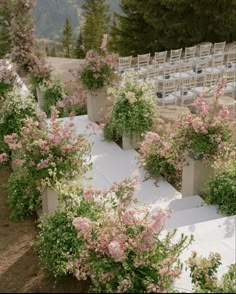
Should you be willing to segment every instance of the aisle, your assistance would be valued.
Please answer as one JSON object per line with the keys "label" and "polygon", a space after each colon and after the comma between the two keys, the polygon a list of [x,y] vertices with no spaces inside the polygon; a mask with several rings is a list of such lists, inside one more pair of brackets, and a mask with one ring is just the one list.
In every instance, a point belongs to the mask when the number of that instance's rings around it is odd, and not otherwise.
{"label": "aisle", "polygon": [[139,175],[139,184],[137,189],[136,196],[140,202],[139,205],[146,204],[151,204],[156,207],[167,207],[170,201],[181,198],[181,194],[164,179],[160,179],[156,186],[154,179],[145,180],[145,173],[143,168],[139,168],[137,159],[138,153],[134,150],[122,150],[116,143],[104,141],[103,132],[96,124],[89,122],[87,116],[76,116],[75,122],[78,132],[86,135],[92,145],[92,149],[91,154],[92,154],[93,170],[92,169],[93,184],[94,188],[101,189],[108,188],[115,182],[121,181],[128,177]]}

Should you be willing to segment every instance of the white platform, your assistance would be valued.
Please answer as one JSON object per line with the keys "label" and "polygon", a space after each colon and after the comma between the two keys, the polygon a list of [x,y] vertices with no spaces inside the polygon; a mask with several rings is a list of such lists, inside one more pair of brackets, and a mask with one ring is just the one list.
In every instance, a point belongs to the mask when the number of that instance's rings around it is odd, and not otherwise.
{"label": "white platform", "polygon": [[[203,201],[198,195],[185,198],[168,183],[164,179],[160,179],[157,185],[155,185],[155,179],[150,179],[144,182],[145,176],[145,171],[137,165],[137,159],[138,153],[134,150],[123,151],[118,145],[113,142],[106,142],[103,137],[103,132],[99,129],[97,125],[88,121],[87,116],[80,116],[75,118],[75,122],[79,133],[84,133],[92,145],[91,158],[93,164],[93,168],[90,175],[93,179],[92,186],[99,189],[108,188],[115,182],[121,181],[128,177],[135,175],[139,175],[139,184],[136,195],[139,201],[139,205],[151,204],[153,210],[162,207],[170,207],[173,211],[172,217],[168,221],[162,234],[165,234],[175,228],[178,228],[175,238],[178,239],[182,233],[189,236],[194,234],[194,243],[182,254],[181,259],[184,263],[194,249],[201,255],[207,257],[210,252],[219,252],[222,256],[222,265],[219,271],[221,274],[227,271],[227,266],[232,263],[236,262],[235,257],[235,245],[236,241],[235,236],[235,217],[225,217],[220,214],[215,206],[203,206]],[[180,279],[175,284],[176,288],[181,289],[185,292],[191,291],[191,280],[188,272],[183,272]],[[90,124],[92,128],[88,128]]]}
{"label": "white platform", "polygon": [[[236,225],[236,220],[235,215],[231,217],[226,217],[213,220],[179,228],[175,237],[178,238],[182,232],[183,233],[188,235],[192,234],[194,237],[194,241],[182,254],[180,258],[184,262],[191,256],[192,251],[196,251],[200,257],[201,256],[208,257],[211,252],[218,252],[221,256],[222,265],[219,268],[218,275],[219,279],[224,273],[228,271],[228,265],[236,263],[236,247],[235,249],[236,239],[235,231]],[[175,282],[175,287],[178,289],[185,289],[185,292],[191,292],[192,288],[191,284],[190,271],[183,271],[180,279]]]}
{"label": "white platform", "polygon": [[[115,182],[121,181],[128,177],[138,175],[139,177],[139,184],[137,188],[136,196],[140,202],[139,205],[148,204],[152,204],[153,206],[166,207],[172,200],[181,199],[181,194],[162,178],[155,186],[155,179],[150,179],[145,181],[145,171],[141,168],[139,168],[137,159],[138,153],[134,150],[122,150],[115,142],[108,142],[104,140],[103,133],[96,124],[88,121],[87,116],[79,116],[74,119],[79,133],[85,134],[89,139],[92,145],[91,155],[92,153],[93,170],[91,175],[93,178],[93,186],[98,189],[109,188]],[[88,128],[88,124],[97,130],[93,133],[92,128]]]}

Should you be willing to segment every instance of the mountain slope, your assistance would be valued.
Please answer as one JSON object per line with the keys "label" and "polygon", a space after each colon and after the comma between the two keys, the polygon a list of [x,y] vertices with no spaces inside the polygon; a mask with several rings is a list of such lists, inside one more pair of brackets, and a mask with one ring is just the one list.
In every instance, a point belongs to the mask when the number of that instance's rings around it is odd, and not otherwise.
{"label": "mountain slope", "polygon": [[[81,6],[85,0],[36,0],[36,5],[34,11],[34,17],[36,29],[36,38],[45,38],[57,41],[60,41],[62,34],[65,18],[69,18],[72,24],[73,29],[75,38],[77,37],[79,30],[80,17],[79,16]],[[120,13],[121,11],[119,6],[120,0],[106,0],[110,5],[110,10],[111,12],[115,11]]]}

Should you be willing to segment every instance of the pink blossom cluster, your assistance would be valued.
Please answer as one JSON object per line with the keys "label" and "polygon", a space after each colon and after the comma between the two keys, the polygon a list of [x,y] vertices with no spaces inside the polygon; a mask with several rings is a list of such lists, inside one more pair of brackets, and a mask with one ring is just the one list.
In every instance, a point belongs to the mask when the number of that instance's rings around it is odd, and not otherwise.
{"label": "pink blossom cluster", "polygon": [[[78,232],[78,237],[81,241],[78,252],[75,256],[68,256],[68,263],[67,270],[73,273],[78,280],[90,278],[92,282],[94,291],[98,291],[103,286],[103,291],[107,287],[111,287],[113,291],[121,293],[130,291],[134,286],[134,280],[142,278],[145,282],[146,291],[149,292],[155,288],[163,292],[167,287],[167,280],[172,280],[179,276],[181,271],[178,265],[174,266],[181,251],[186,245],[185,241],[181,241],[177,244],[170,242],[170,237],[160,239],[160,233],[165,223],[166,219],[170,217],[171,210],[164,210],[160,209],[155,212],[151,212],[150,207],[130,208],[130,203],[125,201],[131,197],[125,194],[134,194],[133,187],[138,179],[126,179],[125,182],[115,183],[109,190],[103,191],[96,191],[89,189],[84,196],[84,201],[92,202],[96,205],[96,197],[99,195],[103,197],[103,208],[101,214],[96,221],[86,217],[76,217],[73,221],[73,225]],[[146,277],[143,273],[142,268],[149,269]],[[155,272],[155,280],[150,274],[150,270]],[[116,194],[115,199],[110,197],[111,194]],[[96,285],[93,284],[93,280],[96,280]],[[141,276],[139,276],[139,268],[141,271]],[[126,189],[128,185],[131,189]],[[106,205],[110,200],[110,205]],[[117,269],[120,274],[117,275]],[[112,205],[115,201],[116,205]]]}
{"label": "pink blossom cluster", "polygon": [[[95,90],[101,88],[110,84],[115,78],[115,69],[117,65],[118,57],[117,55],[112,53],[110,54],[107,49],[107,35],[104,35],[102,43],[100,48],[100,52],[92,50],[88,51],[85,57],[85,63],[79,70],[81,76],[82,84],[86,89],[91,90]],[[89,77],[87,74],[84,73],[89,73]]]}
{"label": "pink blossom cluster", "polygon": [[[163,291],[168,289],[168,283],[180,275],[180,268],[178,265],[174,266],[181,251],[187,243],[183,239],[176,244],[170,242],[170,236],[160,239],[160,233],[165,223],[166,219],[170,217],[170,210],[158,210],[152,213],[149,206],[131,208],[132,199],[135,187],[137,183],[137,178],[126,179],[126,180],[120,183],[114,183],[110,189],[105,191],[89,189],[84,194],[84,200],[97,206],[96,196],[104,199],[99,204],[102,208],[100,214],[96,220],[85,217],[77,217],[73,220],[73,224],[78,233],[78,237],[81,241],[78,249],[78,253],[73,256],[68,256],[68,263],[67,270],[73,273],[78,280],[90,278],[93,285],[93,291],[105,291],[109,289],[116,293],[128,292],[135,289],[135,280],[143,279],[145,286],[144,292],[148,292],[155,287]],[[143,268],[148,269],[145,275]],[[128,203],[126,199],[130,199]],[[95,285],[92,281],[96,281]]]}
{"label": "pink blossom cluster", "polygon": [[57,102],[57,108],[61,108],[74,107],[78,106],[78,107],[82,108],[86,106],[87,96],[87,90],[84,88],[80,79],[80,76],[82,69],[81,65],[77,71],[69,70],[69,71],[73,78],[72,79],[67,85],[68,90],[70,94],[71,95],[65,96],[61,99],[61,100]]}
{"label": "pink blossom cluster", "polygon": [[7,154],[6,153],[2,153],[1,155],[0,153],[0,164],[8,161],[8,159],[9,159]]}
{"label": "pink blossom cluster", "polygon": [[0,84],[3,83],[9,85],[13,85],[14,81],[15,83],[16,75],[14,71],[13,68],[10,67],[8,62],[6,61],[8,60],[0,60]]}
{"label": "pink blossom cluster", "polygon": [[145,140],[141,143],[140,148],[140,155],[138,159],[141,165],[145,168],[147,160],[151,156],[157,156],[161,160],[166,162],[175,169],[175,174],[169,175],[165,170],[164,166],[161,165],[160,170],[160,174],[163,174],[166,178],[171,180],[172,178],[177,180],[180,176],[182,168],[183,157],[181,152],[178,146],[175,142],[176,130],[171,130],[169,128],[167,132],[160,135],[154,132],[147,132],[145,136]]}
{"label": "pink blossom cluster", "polygon": [[87,160],[90,150],[90,146],[87,140],[84,136],[77,134],[75,126],[73,122],[73,117],[62,125],[57,119],[58,117],[58,111],[53,111],[49,125],[41,118],[45,118],[45,114],[39,113],[37,119],[29,118],[25,121],[24,125],[20,132],[20,136],[14,133],[11,135],[5,136],[4,140],[9,145],[10,150],[17,151],[17,162],[19,162],[36,176],[38,181],[47,178],[54,178],[55,175],[50,174],[50,170],[55,172],[58,179],[61,177],[71,177],[75,172],[78,174],[83,174],[89,167]]}
{"label": "pink blossom cluster", "polygon": [[47,64],[43,56],[40,57],[42,58],[37,57],[34,53],[30,56],[28,68],[29,71],[32,75],[35,83],[40,84],[50,79],[50,75],[52,71],[52,67],[48,65]]}
{"label": "pink blossom cluster", "polygon": [[[220,151],[219,146],[230,141],[232,136],[231,128],[229,123],[231,119],[231,115],[227,107],[223,107],[219,106],[218,101],[218,97],[222,95],[222,92],[225,86],[225,82],[222,78],[218,83],[214,97],[214,101],[210,104],[205,103],[203,96],[198,97],[194,105],[196,113],[191,113],[184,116],[178,123],[178,134],[176,139],[178,144],[181,145],[185,153],[190,153],[194,152],[196,158],[202,157],[204,160],[208,161],[218,156]],[[199,148],[201,140],[204,140],[205,143]],[[198,147],[197,149],[196,144]]]}

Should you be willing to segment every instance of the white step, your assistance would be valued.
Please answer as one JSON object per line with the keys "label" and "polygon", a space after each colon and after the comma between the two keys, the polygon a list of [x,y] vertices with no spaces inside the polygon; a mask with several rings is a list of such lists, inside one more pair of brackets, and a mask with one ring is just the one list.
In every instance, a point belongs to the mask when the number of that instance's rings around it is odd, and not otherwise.
{"label": "white step", "polygon": [[[220,277],[228,270],[228,266],[235,263],[236,259],[235,236],[234,237],[228,238],[215,242],[215,239],[208,242],[200,243],[193,242],[183,253],[180,257],[181,261],[185,264],[183,268],[186,268],[186,262],[191,255],[191,251],[196,251],[199,257],[204,257],[208,258],[211,252],[215,253],[216,252],[220,254],[222,264],[219,268],[218,273],[218,277]],[[180,279],[175,281],[175,287],[179,289],[181,288],[186,290],[191,291],[191,284],[190,271],[189,269],[186,271],[183,270]]]}
{"label": "white step", "polygon": [[[193,235],[194,237],[195,243],[200,243],[209,242],[209,240],[214,240],[215,242],[228,238],[235,237],[236,225],[236,216],[231,216],[229,217],[224,217],[204,222],[178,228],[178,229],[175,236],[176,241],[182,235],[180,234],[189,235],[187,236]],[[162,231],[162,234],[164,235],[168,232],[166,231]]]}
{"label": "white step", "polygon": [[164,228],[169,230],[172,229],[177,228],[188,225],[194,225],[198,223],[203,222],[214,219],[221,218],[222,218],[222,215],[218,213],[217,208],[217,207],[212,205],[210,206],[206,206],[200,207],[184,210],[173,212],[170,218],[166,223]]}
{"label": "white step", "polygon": [[[174,283],[174,288],[180,292],[178,293],[193,293],[192,285],[191,280],[190,274],[190,270],[189,269],[185,271],[183,269],[183,271],[179,279],[176,279]],[[229,271],[228,270],[228,265],[223,265],[219,266],[217,274],[218,278],[221,279],[222,275]]]}
{"label": "white step", "polygon": [[222,264],[227,265],[229,265],[236,262],[235,243],[236,241],[234,236],[231,237],[216,241],[214,240],[210,240],[210,238],[208,242],[199,242],[193,241],[193,243],[185,250],[181,256],[181,260],[183,261],[187,260],[190,256],[192,251],[196,251],[200,257],[201,256],[207,257],[212,252],[216,252],[220,254],[221,256]]}
{"label": "white step", "polygon": [[196,195],[197,196],[193,196],[185,197],[180,199],[176,199],[170,202],[169,205],[169,209],[170,207],[173,211],[177,211],[189,209],[203,206],[205,202],[204,201],[200,196]]}

